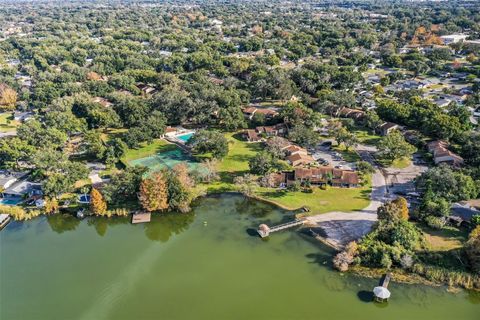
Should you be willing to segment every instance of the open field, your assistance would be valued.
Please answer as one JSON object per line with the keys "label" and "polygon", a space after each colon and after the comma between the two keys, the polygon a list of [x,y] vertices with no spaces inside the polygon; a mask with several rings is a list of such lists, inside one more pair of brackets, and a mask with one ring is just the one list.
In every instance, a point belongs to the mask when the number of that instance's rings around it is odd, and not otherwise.
{"label": "open field", "polygon": [[310,214],[318,214],[335,211],[349,212],[364,209],[370,202],[370,186],[359,188],[338,188],[328,187],[327,191],[316,187],[313,188],[313,193],[306,193],[301,191],[295,192],[266,188],[258,188],[256,195],[268,201],[274,202],[287,209],[294,210],[305,206],[310,209]]}

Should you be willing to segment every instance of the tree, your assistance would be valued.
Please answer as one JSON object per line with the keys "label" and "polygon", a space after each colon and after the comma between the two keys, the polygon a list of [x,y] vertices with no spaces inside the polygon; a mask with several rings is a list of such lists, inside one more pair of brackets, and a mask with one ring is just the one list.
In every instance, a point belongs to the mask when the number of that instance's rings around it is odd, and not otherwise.
{"label": "tree", "polygon": [[93,213],[97,215],[102,215],[106,213],[107,209],[107,204],[99,190],[93,188],[90,195],[90,208]]}
{"label": "tree", "polygon": [[373,166],[368,162],[364,161],[358,161],[356,164],[357,170],[362,174],[371,174],[375,172],[375,170]]}
{"label": "tree", "polygon": [[469,261],[471,268],[475,273],[480,274],[480,225],[479,225],[472,231],[467,242],[465,246],[465,251],[469,260]]}
{"label": "tree", "polygon": [[398,159],[410,157],[417,150],[414,146],[405,141],[405,139],[399,131],[395,130],[389,134],[381,139],[378,145],[379,155],[383,158],[387,160],[392,161]]}
{"label": "tree", "polygon": [[45,198],[45,202],[44,209],[46,213],[54,213],[58,212],[59,208],[58,200],[55,198]]}
{"label": "tree", "polygon": [[158,211],[163,210],[168,208],[167,195],[167,185],[162,173],[156,172],[149,178],[143,180],[140,185],[139,199],[142,206],[146,211]]}
{"label": "tree", "polygon": [[200,168],[197,173],[197,177],[203,182],[208,183],[215,181],[219,179],[218,170],[218,161],[215,159],[206,159],[201,163]]}
{"label": "tree", "polygon": [[21,167],[21,163],[28,161],[35,151],[35,147],[30,145],[27,141],[16,137],[10,139],[6,138],[0,139],[0,167],[5,168],[14,169],[18,169]]}
{"label": "tree", "polygon": [[382,123],[382,121],[378,115],[375,111],[370,110],[365,113],[365,119],[364,117],[365,126],[366,126],[374,132]]}
{"label": "tree", "polygon": [[349,132],[347,128],[343,127],[340,127],[339,129],[334,132],[334,134],[335,138],[339,145],[343,143],[346,146],[347,150],[351,147],[357,145],[358,143],[358,139],[354,133]]}
{"label": "tree", "polygon": [[183,213],[187,212],[191,210],[190,205],[192,199],[191,195],[191,191],[188,184],[184,176],[183,178],[181,172],[173,170],[163,170],[162,173],[166,179],[167,185],[168,205],[171,210],[177,210]]}
{"label": "tree", "polygon": [[110,182],[101,190],[105,198],[108,203],[122,203],[126,201],[134,201],[137,199],[137,195],[139,191],[140,185],[146,172],[149,170],[144,167],[134,166],[132,167],[128,167],[124,170],[112,175]]}
{"label": "tree", "polygon": [[255,188],[257,184],[256,185],[256,180],[253,175],[248,174],[246,174],[242,176],[236,176],[234,179],[234,183],[238,188],[239,191],[247,197],[251,197],[254,193]]}
{"label": "tree", "polygon": [[5,84],[0,83],[0,110],[6,111],[10,111],[15,109],[15,105],[17,100],[17,92]]}
{"label": "tree", "polygon": [[479,189],[474,180],[469,176],[461,172],[453,170],[453,169],[447,166],[442,165],[430,169],[419,176],[416,180],[416,187],[424,192],[424,199],[430,200],[434,197],[444,198],[450,202],[454,202],[476,198],[479,193]]}
{"label": "tree", "polygon": [[320,140],[319,134],[313,131],[313,130],[309,128],[304,125],[298,125],[293,128],[294,129],[289,130],[289,134],[288,135],[289,139],[304,147],[306,147],[315,146]]}
{"label": "tree", "polygon": [[191,146],[193,153],[200,154],[211,153],[212,157],[216,159],[220,159],[224,157],[228,154],[228,141],[223,134],[217,131],[209,130],[200,130],[188,141],[188,145]]}
{"label": "tree", "polygon": [[249,159],[249,164],[250,172],[254,174],[263,175],[264,175],[270,172],[274,168],[276,164],[275,160],[271,154],[265,151],[257,153],[253,158]]}
{"label": "tree", "polygon": [[405,199],[401,197],[396,199],[388,202],[378,208],[377,211],[378,219],[381,220],[393,221],[400,220],[408,220],[409,215],[408,214],[408,210],[407,203]]}

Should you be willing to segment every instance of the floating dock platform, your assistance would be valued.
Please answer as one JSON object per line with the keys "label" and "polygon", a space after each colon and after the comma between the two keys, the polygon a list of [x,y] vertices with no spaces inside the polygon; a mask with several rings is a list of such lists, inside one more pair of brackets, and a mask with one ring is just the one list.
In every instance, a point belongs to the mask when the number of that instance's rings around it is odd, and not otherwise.
{"label": "floating dock platform", "polygon": [[134,213],[132,216],[132,224],[145,223],[150,222],[151,220],[151,213],[149,212],[140,212],[138,213]]}
{"label": "floating dock platform", "polygon": [[8,214],[0,214],[0,230],[1,230],[10,222],[11,218]]}

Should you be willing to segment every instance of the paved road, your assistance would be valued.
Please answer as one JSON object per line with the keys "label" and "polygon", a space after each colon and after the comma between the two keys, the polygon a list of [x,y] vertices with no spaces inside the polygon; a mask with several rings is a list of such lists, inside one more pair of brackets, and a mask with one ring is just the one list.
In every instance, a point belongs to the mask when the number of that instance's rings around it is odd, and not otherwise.
{"label": "paved road", "polygon": [[322,239],[336,248],[341,248],[351,241],[359,239],[369,232],[377,219],[376,211],[384,202],[394,197],[394,192],[401,191],[405,192],[412,191],[414,178],[427,170],[426,166],[417,165],[412,163],[409,167],[402,169],[384,168],[380,169],[376,164],[373,155],[377,150],[375,146],[357,145],[356,150],[362,159],[372,164],[376,169],[372,177],[372,185],[371,202],[367,207],[359,211],[351,212],[331,212],[313,216],[306,218],[312,226],[321,228],[327,236]]}
{"label": "paved road", "polygon": [[8,132],[0,132],[0,138],[2,138],[12,136],[16,136],[16,131],[10,131]]}
{"label": "paved road", "polygon": [[[377,220],[377,216],[376,212],[378,207],[382,205],[387,194],[386,180],[381,170],[377,168],[372,176],[372,185],[371,202],[367,207],[359,211],[351,212],[331,212],[308,217],[307,220],[309,225],[321,228],[326,233],[325,241],[332,246],[339,249],[343,247],[351,241],[359,239],[370,231],[373,225]],[[376,149],[366,146],[361,145],[357,147],[357,151],[363,160],[367,161],[374,164],[374,160],[372,154]]]}

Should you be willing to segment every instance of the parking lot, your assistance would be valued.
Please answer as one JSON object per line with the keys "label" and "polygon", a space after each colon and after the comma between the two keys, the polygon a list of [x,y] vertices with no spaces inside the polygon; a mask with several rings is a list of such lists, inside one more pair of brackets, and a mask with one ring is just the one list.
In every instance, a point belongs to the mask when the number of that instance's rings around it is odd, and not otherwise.
{"label": "parking lot", "polygon": [[349,170],[355,168],[355,163],[345,161],[340,153],[333,150],[331,150],[330,146],[324,145],[319,145],[312,151],[312,155],[315,160],[321,164],[336,167],[343,169]]}

